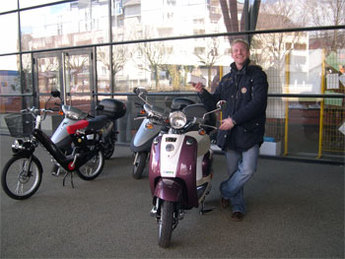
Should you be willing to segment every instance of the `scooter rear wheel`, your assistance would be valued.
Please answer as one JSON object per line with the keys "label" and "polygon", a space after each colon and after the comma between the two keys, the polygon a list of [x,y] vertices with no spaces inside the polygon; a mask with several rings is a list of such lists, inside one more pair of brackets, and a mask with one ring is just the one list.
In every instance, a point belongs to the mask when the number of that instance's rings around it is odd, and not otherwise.
{"label": "scooter rear wheel", "polygon": [[174,207],[174,203],[170,201],[163,201],[162,205],[161,206],[161,215],[158,224],[159,224],[158,243],[160,247],[165,248],[169,247],[171,239],[171,237],[173,229],[173,219]]}
{"label": "scooter rear wheel", "polygon": [[132,173],[132,177],[136,179],[140,179],[142,177],[144,169],[145,169],[146,162],[148,154],[147,152],[140,152],[134,155],[137,155],[137,157],[136,161],[134,161]]}
{"label": "scooter rear wheel", "polygon": [[107,139],[106,140],[104,144],[104,148],[103,152],[104,154],[104,159],[106,159],[106,160],[111,158],[114,152],[115,148],[116,137],[116,133],[114,129],[113,128],[111,134],[110,132],[110,137]]}
{"label": "scooter rear wheel", "polygon": [[30,197],[39,189],[42,179],[42,167],[37,157],[33,156],[30,164],[30,157],[24,156],[14,156],[6,163],[2,172],[1,179],[2,188],[8,196],[14,199],[18,200],[22,200],[26,199]]}
{"label": "scooter rear wheel", "polygon": [[100,151],[94,156],[86,163],[78,169],[76,171],[79,177],[84,180],[92,180],[99,176],[103,169],[104,163],[104,157],[102,151]]}

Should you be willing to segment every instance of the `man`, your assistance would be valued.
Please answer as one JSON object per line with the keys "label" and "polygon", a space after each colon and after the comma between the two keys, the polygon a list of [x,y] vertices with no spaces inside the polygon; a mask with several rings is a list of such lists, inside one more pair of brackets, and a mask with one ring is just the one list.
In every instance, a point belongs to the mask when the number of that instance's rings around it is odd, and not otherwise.
{"label": "man", "polygon": [[251,65],[249,59],[250,53],[248,43],[242,40],[236,40],[232,43],[231,50],[231,55],[234,61],[230,66],[231,70],[221,80],[214,93],[210,94],[200,83],[193,85],[198,92],[202,102],[206,105],[209,110],[214,109],[218,100],[227,100],[227,105],[223,115],[223,119],[218,131],[217,141],[217,145],[221,147],[225,154],[227,162],[227,172],[229,177],[220,184],[221,200],[221,205],[223,208],[228,207],[230,201],[232,208],[232,219],[236,221],[241,221],[246,213],[246,209],[243,190],[245,183],[249,180],[256,170],[259,152],[259,148],[263,141],[265,126],[268,84],[266,75],[259,66]]}

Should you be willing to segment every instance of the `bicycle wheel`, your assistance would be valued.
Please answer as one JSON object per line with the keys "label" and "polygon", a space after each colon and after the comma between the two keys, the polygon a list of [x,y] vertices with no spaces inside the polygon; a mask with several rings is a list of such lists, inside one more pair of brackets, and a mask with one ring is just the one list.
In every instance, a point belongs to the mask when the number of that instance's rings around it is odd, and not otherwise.
{"label": "bicycle wheel", "polygon": [[19,200],[23,200],[28,198],[32,196],[38,189],[41,183],[42,179],[42,166],[38,158],[32,155],[31,157],[21,156],[14,156],[6,163],[2,172],[1,179],[1,184],[3,189],[8,196],[14,199]]}
{"label": "bicycle wheel", "polygon": [[79,177],[84,180],[92,180],[99,176],[99,175],[102,171],[104,164],[104,157],[102,151],[99,151],[98,153],[94,155],[91,159],[78,169],[76,171]]}

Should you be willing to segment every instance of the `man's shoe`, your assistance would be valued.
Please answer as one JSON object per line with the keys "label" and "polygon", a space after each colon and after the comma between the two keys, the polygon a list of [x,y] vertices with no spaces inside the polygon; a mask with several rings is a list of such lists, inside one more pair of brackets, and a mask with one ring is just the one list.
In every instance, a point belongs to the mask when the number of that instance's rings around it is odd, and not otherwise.
{"label": "man's shoe", "polygon": [[230,204],[229,200],[223,198],[222,197],[220,202],[221,204],[221,208],[225,209],[226,208],[230,206]]}
{"label": "man's shoe", "polygon": [[243,220],[244,214],[243,214],[240,212],[234,212],[232,215],[233,222],[234,221],[239,222]]}

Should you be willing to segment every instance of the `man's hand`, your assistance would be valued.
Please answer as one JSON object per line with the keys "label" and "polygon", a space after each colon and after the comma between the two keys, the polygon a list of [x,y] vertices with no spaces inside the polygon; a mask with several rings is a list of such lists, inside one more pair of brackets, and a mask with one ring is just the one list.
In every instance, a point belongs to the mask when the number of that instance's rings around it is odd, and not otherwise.
{"label": "man's hand", "polygon": [[202,83],[198,82],[200,83],[194,84],[196,83],[192,83],[192,85],[196,90],[197,91],[200,93],[203,91],[203,87]]}
{"label": "man's hand", "polygon": [[222,121],[222,122],[219,128],[221,130],[228,130],[232,129],[235,125],[233,121],[229,116],[228,118],[227,118],[223,120]]}

